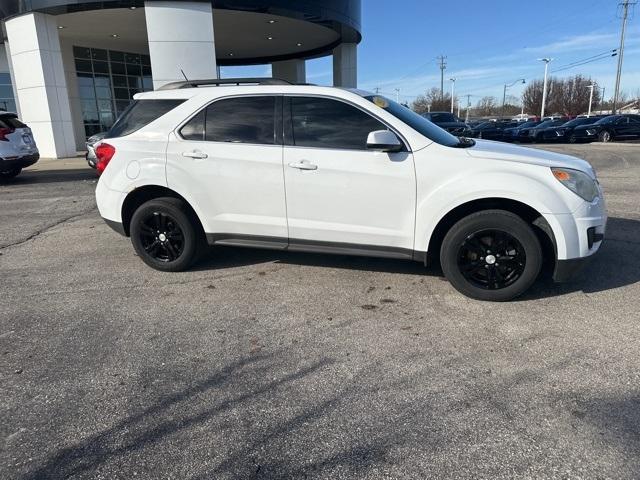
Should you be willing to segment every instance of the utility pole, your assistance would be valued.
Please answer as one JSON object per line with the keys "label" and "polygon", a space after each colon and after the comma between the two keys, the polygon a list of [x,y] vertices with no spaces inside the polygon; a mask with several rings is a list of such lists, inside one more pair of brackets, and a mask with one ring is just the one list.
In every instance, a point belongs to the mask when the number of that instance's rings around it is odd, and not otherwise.
{"label": "utility pole", "polygon": [[553,59],[551,58],[542,58],[538,60],[545,62],[544,80],[543,87],[543,94],[541,110],[540,119],[542,120],[544,119],[545,107],[547,95],[548,68],[549,64]]}
{"label": "utility pole", "polygon": [[587,87],[588,89],[589,87],[590,91],[589,104],[587,117],[590,117],[591,115],[592,106],[594,87],[597,85],[592,84]]}
{"label": "utility pole", "polygon": [[446,61],[447,57],[442,55],[436,58],[439,60],[439,67],[441,71],[441,80],[440,99],[442,100],[444,97],[444,70],[445,72],[447,66]]}
{"label": "utility pole", "polygon": [[613,102],[612,113],[617,114],[617,106],[619,99],[620,82],[623,62],[624,50],[626,27],[628,18],[629,6],[637,3],[634,1],[628,0],[624,0],[621,4],[623,11],[620,44],[618,52],[618,61],[616,78]]}
{"label": "utility pole", "polygon": [[400,102],[399,95],[400,90],[399,88],[395,88],[396,96],[396,102],[398,103]]}
{"label": "utility pole", "polygon": [[376,95],[378,95],[380,91],[380,87],[376,87],[375,90]]}
{"label": "utility pole", "polygon": [[526,83],[526,79],[519,79],[509,84],[504,84],[503,96],[501,112],[501,115],[504,116],[504,111],[506,100],[506,92],[508,88],[513,86],[518,83],[522,83],[522,84]]}
{"label": "utility pole", "polygon": [[451,84],[451,112],[453,115],[454,111],[454,100],[455,86],[456,78],[452,78],[454,77],[450,78]]}
{"label": "utility pole", "polygon": [[602,115],[605,99],[605,87],[601,87],[602,92],[600,100],[600,112]]}
{"label": "utility pole", "polygon": [[470,99],[471,95],[469,94],[467,94],[467,104],[466,113],[465,122],[468,122],[469,118],[469,114],[470,106],[471,106]]}

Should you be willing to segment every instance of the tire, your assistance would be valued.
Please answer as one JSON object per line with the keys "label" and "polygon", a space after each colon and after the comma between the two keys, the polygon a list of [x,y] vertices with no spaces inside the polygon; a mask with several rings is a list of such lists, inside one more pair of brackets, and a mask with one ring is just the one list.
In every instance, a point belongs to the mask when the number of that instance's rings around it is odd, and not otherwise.
{"label": "tire", "polygon": [[440,254],[441,265],[446,278],[461,293],[469,297],[486,301],[507,301],[517,297],[529,289],[539,275],[542,265],[542,249],[536,234],[529,225],[518,216],[510,212],[501,210],[486,210],[469,215],[457,222],[448,232],[443,241]]}
{"label": "tire", "polygon": [[17,168],[12,170],[4,171],[0,171],[0,180],[8,180],[14,178],[20,174],[22,170],[21,168]]}
{"label": "tire", "polygon": [[573,144],[577,143],[577,139],[575,135],[573,134],[571,134],[568,140],[568,143]]}
{"label": "tire", "polygon": [[204,235],[198,222],[193,213],[182,200],[169,197],[162,197],[148,201],[140,206],[133,214],[130,225],[130,234],[133,247],[140,258],[148,265],[157,270],[174,272],[186,270],[194,264],[202,251],[201,247],[204,243]]}
{"label": "tire", "polygon": [[607,130],[603,130],[598,134],[598,138],[600,142],[607,143],[613,140],[612,134],[608,131]]}

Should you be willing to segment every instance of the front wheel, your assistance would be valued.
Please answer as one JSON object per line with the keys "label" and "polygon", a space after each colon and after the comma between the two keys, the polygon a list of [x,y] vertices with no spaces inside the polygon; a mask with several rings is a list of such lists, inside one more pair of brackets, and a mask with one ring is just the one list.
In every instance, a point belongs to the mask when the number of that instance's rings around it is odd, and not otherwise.
{"label": "front wheel", "polygon": [[182,200],[168,197],[164,197],[148,201],[140,206],[133,214],[130,225],[131,241],[136,252],[145,263],[155,269],[163,271],[182,271],[187,269],[196,261],[202,242],[202,233],[190,210]]}
{"label": "front wheel", "polygon": [[508,301],[524,293],[535,281],[541,269],[542,263],[542,250],[539,240],[530,226],[515,214],[501,210],[486,210],[467,216],[456,223],[444,237],[440,255],[441,265],[446,277],[455,288],[465,295],[476,299],[490,301]]}
{"label": "front wheel", "polygon": [[5,171],[0,171],[0,180],[6,180],[14,178],[20,174],[22,169],[20,168],[15,168],[17,169],[13,169]]}
{"label": "front wheel", "polygon": [[607,143],[611,141],[612,141],[612,136],[610,132],[605,130],[601,132],[600,132],[598,136],[600,142]]}

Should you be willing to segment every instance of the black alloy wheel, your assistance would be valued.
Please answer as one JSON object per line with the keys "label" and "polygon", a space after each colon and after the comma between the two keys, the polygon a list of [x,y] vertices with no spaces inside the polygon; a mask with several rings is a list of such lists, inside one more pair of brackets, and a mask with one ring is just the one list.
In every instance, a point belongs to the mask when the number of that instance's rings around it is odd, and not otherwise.
{"label": "black alloy wheel", "polygon": [[490,290],[501,289],[511,285],[519,279],[524,271],[526,260],[526,253],[520,242],[509,233],[499,230],[483,230],[469,235],[460,246],[458,253],[458,267],[465,278],[473,285],[479,288]]}
{"label": "black alloy wheel", "polygon": [[440,263],[445,276],[458,291],[469,297],[489,301],[505,301],[510,300],[522,294],[534,283],[542,267],[542,248],[539,240],[531,225],[512,212],[497,209],[480,211],[463,218],[452,226],[443,239],[440,254]]}
{"label": "black alloy wheel", "polygon": [[141,220],[140,231],[140,241],[147,254],[156,260],[162,262],[171,262],[177,260],[184,250],[184,235],[176,220],[167,213],[159,211],[154,211]]}
{"label": "black alloy wheel", "polygon": [[197,259],[199,255],[204,249],[204,234],[199,222],[192,211],[185,202],[178,198],[162,197],[148,201],[140,206],[133,214],[130,224],[130,234],[132,243],[136,252],[145,263],[155,269],[163,271],[182,271],[188,269]]}

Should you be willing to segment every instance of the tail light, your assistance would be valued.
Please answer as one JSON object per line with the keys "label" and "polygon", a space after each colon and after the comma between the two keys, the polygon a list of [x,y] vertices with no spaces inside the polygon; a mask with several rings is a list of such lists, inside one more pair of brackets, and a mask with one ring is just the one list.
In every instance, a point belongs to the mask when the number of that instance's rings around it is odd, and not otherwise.
{"label": "tail light", "polygon": [[9,141],[9,140],[6,136],[10,134],[14,133],[15,129],[11,128],[3,127],[4,128],[0,128],[0,141]]}
{"label": "tail light", "polygon": [[109,144],[105,143],[101,143],[95,147],[95,153],[97,158],[96,169],[99,174],[103,173],[109,163],[114,155],[116,151],[115,147]]}

